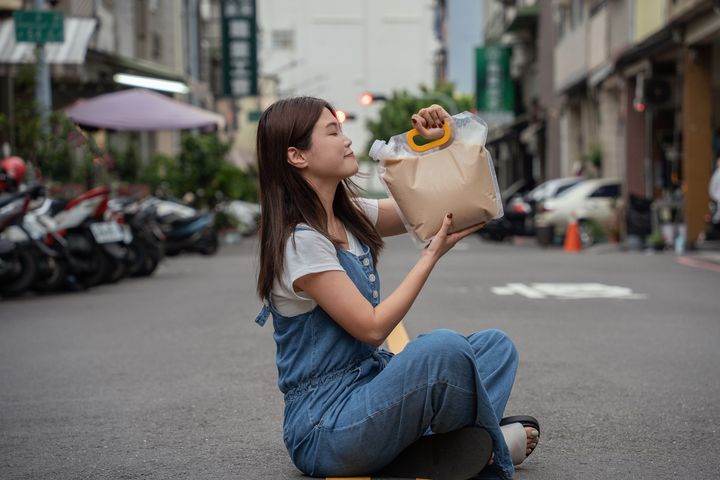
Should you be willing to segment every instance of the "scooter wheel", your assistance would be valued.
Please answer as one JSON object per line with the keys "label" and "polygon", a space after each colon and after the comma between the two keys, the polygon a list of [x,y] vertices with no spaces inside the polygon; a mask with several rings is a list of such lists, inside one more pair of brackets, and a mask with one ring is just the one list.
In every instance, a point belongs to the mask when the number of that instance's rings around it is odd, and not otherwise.
{"label": "scooter wheel", "polygon": [[109,267],[107,258],[104,252],[97,247],[93,247],[90,256],[87,261],[91,262],[92,266],[91,270],[79,276],[79,282],[85,289],[100,284],[107,275]]}
{"label": "scooter wheel", "polygon": [[214,229],[207,232],[204,239],[203,244],[199,249],[200,253],[208,256],[213,255],[218,252],[219,244],[218,233]]}
{"label": "scooter wheel", "polygon": [[51,268],[50,274],[43,278],[38,279],[34,282],[32,287],[35,291],[43,293],[58,290],[66,280],[68,269],[67,262],[61,258],[54,258],[49,261]]}
{"label": "scooter wheel", "polygon": [[35,258],[31,252],[21,247],[17,252],[17,259],[19,266],[19,270],[17,275],[13,277],[3,279],[0,284],[0,295],[8,297],[12,296],[16,296],[21,294],[30,287],[36,276],[37,272],[37,266]]}

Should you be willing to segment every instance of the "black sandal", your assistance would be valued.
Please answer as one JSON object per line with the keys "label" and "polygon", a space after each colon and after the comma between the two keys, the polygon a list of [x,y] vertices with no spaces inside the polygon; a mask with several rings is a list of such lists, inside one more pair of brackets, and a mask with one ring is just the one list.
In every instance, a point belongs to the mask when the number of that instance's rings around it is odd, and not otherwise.
{"label": "black sandal", "polygon": [[410,478],[430,478],[434,480],[465,480],[475,475],[486,467],[491,457],[493,443],[490,436],[486,430],[478,427],[467,427],[452,432],[424,436],[406,448],[388,465],[375,475],[383,477]]}
{"label": "black sandal", "polygon": [[540,432],[539,421],[535,417],[523,415],[518,415],[514,416],[504,417],[499,424],[501,426],[513,423],[521,423],[525,427],[530,427],[534,428]]}

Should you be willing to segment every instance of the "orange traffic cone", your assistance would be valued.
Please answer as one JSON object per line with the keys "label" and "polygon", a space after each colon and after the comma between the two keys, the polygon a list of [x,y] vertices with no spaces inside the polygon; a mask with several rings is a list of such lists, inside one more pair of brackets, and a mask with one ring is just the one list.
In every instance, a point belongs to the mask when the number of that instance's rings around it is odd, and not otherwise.
{"label": "orange traffic cone", "polygon": [[566,230],[564,242],[564,246],[563,251],[571,253],[576,253],[582,251],[582,243],[580,235],[577,220],[573,214]]}

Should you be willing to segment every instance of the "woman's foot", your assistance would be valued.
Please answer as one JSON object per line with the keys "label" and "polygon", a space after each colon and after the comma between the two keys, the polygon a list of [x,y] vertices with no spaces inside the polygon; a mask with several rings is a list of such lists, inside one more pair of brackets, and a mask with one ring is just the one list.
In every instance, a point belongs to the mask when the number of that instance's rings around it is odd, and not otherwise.
{"label": "woman's foot", "polygon": [[532,427],[525,427],[526,435],[527,436],[526,457],[530,455],[537,446],[539,438],[539,431]]}
{"label": "woman's foot", "polygon": [[[530,455],[537,446],[538,445],[539,433],[535,428],[531,427],[525,427],[526,434],[527,438],[526,445],[526,457]],[[492,465],[494,462],[494,452],[489,459],[488,465]]]}
{"label": "woman's foot", "polygon": [[537,447],[539,438],[539,430],[534,426],[524,425],[518,421],[511,423],[507,423],[501,426],[501,430],[504,436],[513,464],[513,465],[520,465],[534,450]]}

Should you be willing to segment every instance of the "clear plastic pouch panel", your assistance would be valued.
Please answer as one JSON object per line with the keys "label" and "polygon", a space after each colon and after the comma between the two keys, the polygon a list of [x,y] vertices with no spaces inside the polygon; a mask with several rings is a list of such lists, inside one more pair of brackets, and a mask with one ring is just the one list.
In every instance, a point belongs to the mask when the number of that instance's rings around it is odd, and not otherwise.
{"label": "clear plastic pouch panel", "polygon": [[443,138],[422,146],[417,145],[413,140],[417,132],[413,130],[391,137],[388,142],[376,141],[371,148],[370,156],[380,162],[379,176],[386,193],[396,201],[399,213],[408,231],[418,246],[425,246],[438,231],[447,212],[453,212],[453,226],[450,233],[475,225],[488,222],[503,216],[502,202],[491,156],[485,145],[487,134],[487,125],[478,117],[468,112],[462,112],[447,122],[446,134]]}

